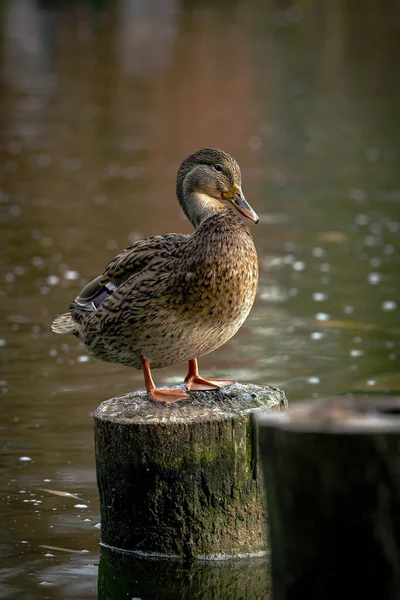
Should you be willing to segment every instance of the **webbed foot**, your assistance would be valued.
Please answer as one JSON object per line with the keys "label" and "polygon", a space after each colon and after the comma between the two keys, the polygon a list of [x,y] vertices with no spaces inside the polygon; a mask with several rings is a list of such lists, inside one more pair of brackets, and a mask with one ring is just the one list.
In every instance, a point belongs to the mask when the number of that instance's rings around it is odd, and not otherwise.
{"label": "webbed foot", "polygon": [[156,388],[147,390],[147,394],[150,399],[155,402],[162,403],[166,405],[182,400],[189,399],[189,396],[182,390],[162,390]]}
{"label": "webbed foot", "polygon": [[219,389],[222,387],[236,383],[235,380],[222,380],[216,379],[206,378],[196,375],[188,375],[185,380],[185,383],[187,383],[187,389],[192,391],[211,390]]}

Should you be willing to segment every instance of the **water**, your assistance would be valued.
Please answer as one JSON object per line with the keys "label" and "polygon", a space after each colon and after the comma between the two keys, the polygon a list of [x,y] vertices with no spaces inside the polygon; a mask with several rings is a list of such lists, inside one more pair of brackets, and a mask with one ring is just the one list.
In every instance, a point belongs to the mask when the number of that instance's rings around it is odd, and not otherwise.
{"label": "water", "polygon": [[[284,4],[273,0],[253,6],[243,0],[209,5],[187,1],[54,2],[15,0],[1,7],[0,186],[5,281],[1,291],[3,322],[0,339],[3,361],[1,417],[2,517],[0,546],[2,579],[0,598],[40,599],[96,598],[99,556],[98,508],[93,455],[92,412],[103,399],[143,387],[141,373],[91,360],[75,339],[51,334],[50,322],[117,251],[140,237],[171,231],[190,232],[173,194],[176,169],[186,155],[204,145],[217,145],[234,154],[242,168],[244,193],[262,220],[252,229],[259,254],[261,275],[256,305],[241,331],[224,348],[200,360],[202,374],[282,387],[291,401],[346,392],[399,393],[400,140],[399,21],[394,2],[370,1],[351,8],[343,3]],[[165,578],[178,598],[173,576],[162,569],[147,586],[148,568],[139,565],[126,591],[132,597],[163,598],[157,584]],[[184,364],[153,372],[159,386],[183,379]],[[195,576],[190,587],[193,598],[201,592]],[[245,598],[232,589],[225,598]]]}

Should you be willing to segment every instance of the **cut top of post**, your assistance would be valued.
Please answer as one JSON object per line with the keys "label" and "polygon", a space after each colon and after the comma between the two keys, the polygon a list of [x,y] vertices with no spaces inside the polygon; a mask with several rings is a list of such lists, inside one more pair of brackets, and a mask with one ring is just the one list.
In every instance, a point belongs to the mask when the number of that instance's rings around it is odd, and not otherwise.
{"label": "cut top of post", "polygon": [[146,391],[139,391],[107,400],[96,409],[94,417],[120,423],[186,423],[228,419],[238,416],[262,411],[281,410],[287,408],[287,401],[283,391],[273,387],[236,383],[221,389],[203,392],[189,392],[190,399],[168,405],[158,404],[148,399]]}

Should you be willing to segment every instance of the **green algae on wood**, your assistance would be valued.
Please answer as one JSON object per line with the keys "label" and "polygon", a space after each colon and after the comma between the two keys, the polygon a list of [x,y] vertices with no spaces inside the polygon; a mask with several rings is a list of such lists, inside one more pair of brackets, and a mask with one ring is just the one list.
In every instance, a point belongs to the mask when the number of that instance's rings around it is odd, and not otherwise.
{"label": "green algae on wood", "polygon": [[256,464],[251,415],[261,411],[280,410],[286,407],[287,402],[283,392],[275,388],[236,384],[217,391],[191,392],[189,401],[183,401],[167,406],[156,404],[148,400],[145,392],[137,392],[103,402],[94,413],[97,476],[100,500],[103,545],[123,550],[176,556],[205,557],[244,556],[262,554],[265,550],[265,509],[260,477]]}

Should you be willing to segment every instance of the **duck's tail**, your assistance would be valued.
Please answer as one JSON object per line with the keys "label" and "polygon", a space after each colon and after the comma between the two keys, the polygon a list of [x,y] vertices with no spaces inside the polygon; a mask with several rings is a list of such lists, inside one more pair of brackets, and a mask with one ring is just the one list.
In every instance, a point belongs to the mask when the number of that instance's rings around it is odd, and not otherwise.
{"label": "duck's tail", "polygon": [[68,312],[58,316],[53,322],[51,327],[52,331],[58,334],[66,334],[68,333],[73,334],[77,334],[79,331],[79,324],[73,319],[72,314]]}

